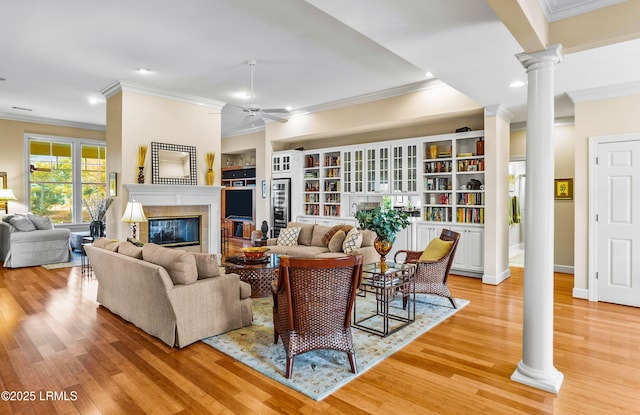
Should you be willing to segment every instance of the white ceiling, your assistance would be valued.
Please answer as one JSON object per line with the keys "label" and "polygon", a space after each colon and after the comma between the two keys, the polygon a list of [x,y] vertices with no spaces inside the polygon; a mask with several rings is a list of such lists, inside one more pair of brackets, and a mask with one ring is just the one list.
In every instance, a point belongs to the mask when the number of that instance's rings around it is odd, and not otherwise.
{"label": "white ceiling", "polygon": [[[514,89],[508,86],[512,80],[526,80],[525,71],[514,56],[523,50],[484,0],[270,0],[192,0],[178,2],[174,0],[114,0],[107,2],[33,0],[5,2],[0,18],[0,79],[0,117],[17,119],[28,117],[101,126],[106,122],[105,103],[100,91],[115,81],[120,80],[218,101],[247,104],[235,94],[250,89],[248,59],[257,58],[255,73],[255,102],[264,108],[290,106],[297,110],[424,81],[427,71],[485,106],[501,103],[517,114],[516,121],[525,120],[526,88]],[[574,109],[564,93],[639,81],[640,39],[569,55],[556,69],[557,116],[571,115]],[[544,0],[550,10],[582,12],[584,6],[606,6],[611,0],[590,1],[586,0]],[[223,112],[223,131],[228,133],[243,116],[229,115],[226,108]],[[151,74],[141,75],[135,71],[139,67],[152,69]],[[98,105],[89,104],[90,98],[98,98]]]}

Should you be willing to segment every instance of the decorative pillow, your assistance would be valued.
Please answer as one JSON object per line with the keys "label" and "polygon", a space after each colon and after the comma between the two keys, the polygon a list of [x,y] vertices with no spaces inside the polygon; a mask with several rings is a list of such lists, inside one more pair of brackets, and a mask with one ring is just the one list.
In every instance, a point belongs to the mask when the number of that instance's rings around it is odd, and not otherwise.
{"label": "decorative pillow", "polygon": [[30,214],[27,214],[28,219],[32,222],[37,230],[49,230],[54,229],[51,219],[49,217]]}
{"label": "decorative pillow", "polygon": [[107,238],[99,238],[93,242],[93,246],[96,247],[108,250],[113,252],[117,252],[119,247],[120,242],[118,240]]}
{"label": "decorative pillow", "polygon": [[420,256],[419,260],[424,261],[436,261],[441,259],[448,253],[451,248],[453,241],[444,241],[438,238],[434,238],[425,249],[421,256]]}
{"label": "decorative pillow", "polygon": [[341,224],[342,225],[337,225],[332,227],[324,236],[322,240],[324,246],[328,246],[332,238],[339,230],[343,230],[345,233],[345,235],[350,231],[352,227],[351,225]]}
{"label": "decorative pillow", "polygon": [[7,223],[10,223],[10,220],[16,215],[10,214],[12,215],[8,215],[4,216],[2,220]]}
{"label": "decorative pillow", "polygon": [[15,215],[10,219],[9,223],[17,229],[18,231],[23,232],[35,231],[36,229],[35,225],[25,216],[19,215]]}
{"label": "decorative pillow", "polygon": [[313,231],[315,224],[303,223],[295,222],[291,222],[287,224],[287,228],[300,228],[300,231],[297,244],[307,246],[311,246],[312,244]]}
{"label": "decorative pillow", "polygon": [[342,245],[342,251],[347,254],[352,254],[353,250],[361,247],[363,238],[362,234],[357,228],[352,228],[346,235],[345,239]]}
{"label": "decorative pillow", "polygon": [[196,262],[197,274],[197,280],[220,276],[221,275],[216,255],[215,254],[197,253],[193,253]]}
{"label": "decorative pillow", "polygon": [[316,224],[313,229],[313,234],[311,244],[311,246],[322,247],[327,247],[328,244],[323,242],[325,236],[332,227],[321,225]]}
{"label": "decorative pillow", "polygon": [[144,244],[143,242],[137,239],[131,237],[127,237],[127,241],[138,247],[142,247]]}
{"label": "decorative pillow", "polygon": [[292,227],[286,228],[281,229],[278,237],[276,245],[283,246],[293,246],[298,245],[298,239],[300,232],[301,228],[297,227]]}
{"label": "decorative pillow", "polygon": [[165,268],[172,280],[174,284],[191,284],[195,282],[198,274],[195,257],[193,253],[174,249],[167,248],[151,243],[147,243],[142,247],[143,253],[143,260],[159,265]]}
{"label": "decorative pillow", "polygon": [[126,241],[119,244],[117,252],[124,255],[135,258],[139,259],[143,258],[142,252],[142,248],[136,246],[130,242]]}
{"label": "decorative pillow", "polygon": [[344,230],[339,229],[333,236],[330,241],[329,240],[328,247],[330,252],[342,252],[342,249],[343,243],[346,237],[346,234]]}

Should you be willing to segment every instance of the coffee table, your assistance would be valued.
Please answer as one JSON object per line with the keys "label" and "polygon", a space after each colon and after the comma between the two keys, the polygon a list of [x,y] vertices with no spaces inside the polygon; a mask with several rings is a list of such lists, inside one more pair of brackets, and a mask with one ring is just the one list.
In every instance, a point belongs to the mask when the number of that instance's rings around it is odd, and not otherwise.
{"label": "coffee table", "polygon": [[[356,299],[353,309],[353,326],[361,330],[384,337],[394,333],[409,324],[415,321],[415,265],[387,262],[388,268],[383,271],[378,263],[364,264],[359,297],[365,297],[368,292],[376,296],[376,309],[374,313],[359,318],[357,310],[358,299]],[[403,300],[403,312],[393,312],[390,308],[390,303],[398,294]],[[393,325],[391,320],[399,322]]]}
{"label": "coffee table", "polygon": [[235,273],[240,276],[240,280],[251,284],[251,297],[256,298],[267,297],[271,296],[271,284],[278,277],[279,259],[279,254],[271,254],[265,256],[263,260],[259,261],[248,260],[243,256],[232,256],[224,258],[225,273]]}

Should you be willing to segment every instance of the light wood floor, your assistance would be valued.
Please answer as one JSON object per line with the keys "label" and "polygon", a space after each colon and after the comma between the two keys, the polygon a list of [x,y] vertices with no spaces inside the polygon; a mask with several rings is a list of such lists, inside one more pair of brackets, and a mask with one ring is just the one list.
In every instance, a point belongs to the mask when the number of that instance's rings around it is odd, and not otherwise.
{"label": "light wood floor", "polygon": [[[471,300],[468,306],[400,351],[363,374],[321,402],[316,402],[264,376],[200,342],[181,350],[172,349],[96,304],[96,280],[83,279],[79,267],[47,271],[40,266],[14,270],[0,268],[0,390],[35,393],[35,401],[0,401],[0,414],[201,414],[395,414],[640,414],[640,309],[571,298],[572,275],[556,274],[555,297],[555,365],[566,377],[558,396],[509,381],[521,356],[523,275],[521,268],[512,268],[512,277],[498,286],[483,285],[478,279],[451,276],[450,286],[455,296]],[[66,394],[70,400],[47,399],[46,391]]]}

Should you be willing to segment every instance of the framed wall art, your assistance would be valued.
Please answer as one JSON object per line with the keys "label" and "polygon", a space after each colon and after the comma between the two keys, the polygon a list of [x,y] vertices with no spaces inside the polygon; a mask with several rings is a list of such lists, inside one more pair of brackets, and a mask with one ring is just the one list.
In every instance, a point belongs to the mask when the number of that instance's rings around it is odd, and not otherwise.
{"label": "framed wall art", "polygon": [[555,200],[573,200],[573,179],[569,178],[567,179],[555,179]]}

